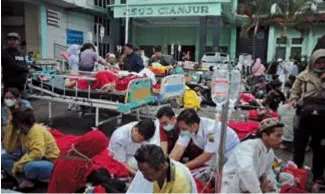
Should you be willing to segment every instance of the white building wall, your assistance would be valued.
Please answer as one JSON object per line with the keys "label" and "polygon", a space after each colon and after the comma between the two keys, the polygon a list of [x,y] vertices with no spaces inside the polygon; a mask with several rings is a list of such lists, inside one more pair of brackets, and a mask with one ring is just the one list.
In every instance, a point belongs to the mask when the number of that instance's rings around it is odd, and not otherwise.
{"label": "white building wall", "polygon": [[56,44],[69,47],[67,46],[70,46],[66,44],[67,38],[66,30],[68,29],[73,30],[82,31],[84,35],[84,42],[86,42],[88,38],[88,32],[92,32],[93,30],[94,16],[80,13],[72,12],[67,12],[62,9],[62,8],[51,6],[47,8],[56,11],[60,12],[60,27],[50,26],[48,24],[48,57],[53,59],[54,55],[54,45]]}
{"label": "white building wall", "polygon": [[24,16],[25,29],[26,45],[26,55],[29,51],[33,51],[35,55],[35,53],[40,52],[41,43],[40,36],[40,28],[39,24],[40,18],[39,6],[37,4],[33,4],[25,3]]}

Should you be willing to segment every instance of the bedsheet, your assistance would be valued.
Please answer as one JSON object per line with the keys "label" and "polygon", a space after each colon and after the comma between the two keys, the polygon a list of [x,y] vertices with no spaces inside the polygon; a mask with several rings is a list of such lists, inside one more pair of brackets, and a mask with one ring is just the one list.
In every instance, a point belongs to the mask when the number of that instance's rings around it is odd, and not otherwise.
{"label": "bedsheet", "polygon": [[[93,164],[94,164],[96,169],[102,168],[106,168],[110,173],[118,177],[127,177],[128,175],[127,169],[124,166],[124,165],[114,160],[108,149],[106,149],[106,150],[92,158]],[[73,135],[65,134],[55,129],[51,129],[50,131],[51,133],[54,137],[60,150],[60,154],[63,155],[67,153],[70,149],[72,145],[75,141],[81,137],[82,136],[77,136]]]}
{"label": "bedsheet", "polygon": [[258,129],[259,125],[259,122],[253,121],[240,122],[238,121],[229,121],[228,124],[228,126],[234,130],[237,134],[240,140],[246,137],[250,134],[255,134]]}

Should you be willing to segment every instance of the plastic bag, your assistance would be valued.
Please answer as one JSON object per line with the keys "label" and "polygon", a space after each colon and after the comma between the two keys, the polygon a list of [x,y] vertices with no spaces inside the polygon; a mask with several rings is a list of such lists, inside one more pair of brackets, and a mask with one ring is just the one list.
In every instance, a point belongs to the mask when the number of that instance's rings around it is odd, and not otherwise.
{"label": "plastic bag", "polygon": [[200,103],[200,98],[197,93],[193,90],[186,86],[184,95],[183,100],[184,108],[200,109],[201,108]]}

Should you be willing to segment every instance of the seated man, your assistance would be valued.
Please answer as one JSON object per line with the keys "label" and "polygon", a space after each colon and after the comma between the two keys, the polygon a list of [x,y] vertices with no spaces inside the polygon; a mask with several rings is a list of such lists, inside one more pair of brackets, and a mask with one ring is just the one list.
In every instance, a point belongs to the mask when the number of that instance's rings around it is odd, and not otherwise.
{"label": "seated man", "polygon": [[178,162],[169,159],[164,153],[161,148],[156,145],[142,145],[137,151],[135,155],[135,159],[137,160],[139,169],[128,190],[127,193],[197,193],[196,185],[194,180],[188,168],[182,164]]}
{"label": "seated man", "polygon": [[253,86],[252,91],[251,91],[254,96],[259,99],[263,99],[266,94],[266,83],[264,79],[260,79],[262,80],[259,80],[259,83]]}
{"label": "seated man", "polygon": [[112,135],[109,144],[109,149],[113,155],[114,159],[118,161],[123,163],[126,167],[131,175],[135,175],[137,166],[134,157],[136,150],[142,146],[140,145],[147,143],[149,139],[153,137],[155,133],[155,125],[153,121],[148,119],[137,122],[132,122],[116,129]]}
{"label": "seated man", "polygon": [[275,175],[272,169],[272,166],[275,156],[272,150],[280,148],[283,133],[282,129],[283,125],[276,118],[269,118],[264,120],[260,123],[259,130],[257,134],[258,139],[246,140],[237,147],[223,168],[222,193],[257,193],[274,192],[276,183]]}
{"label": "seated man", "polygon": [[7,153],[1,155],[1,165],[5,171],[17,179],[23,179],[18,188],[22,189],[35,187],[33,181],[38,180],[46,180],[50,178],[55,161],[59,155],[59,149],[57,146],[54,138],[46,128],[36,123],[34,114],[32,110],[27,108],[22,110],[16,111],[12,115],[8,115],[9,121],[10,121],[6,127],[4,133],[3,147]]}
{"label": "seated man", "polygon": [[[216,159],[216,155],[219,150],[219,143],[221,128],[221,123],[216,124],[214,120],[206,118],[200,117],[194,109],[184,109],[180,114],[177,119],[177,125],[182,130],[181,134],[178,139],[177,143],[170,156],[174,160],[178,161],[182,156],[191,139],[193,140],[193,143],[203,150],[203,153],[198,156],[194,159],[186,163],[186,166],[191,169],[193,169],[207,165],[211,167],[215,166]],[[228,127],[227,132],[227,136],[225,146],[225,161],[228,159],[234,149],[240,142],[238,137],[236,133],[232,129]]]}

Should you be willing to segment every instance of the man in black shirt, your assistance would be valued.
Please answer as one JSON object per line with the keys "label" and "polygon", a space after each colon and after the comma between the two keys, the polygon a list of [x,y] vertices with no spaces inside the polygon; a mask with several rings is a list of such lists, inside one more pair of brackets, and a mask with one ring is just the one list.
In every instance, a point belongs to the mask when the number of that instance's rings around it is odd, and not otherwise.
{"label": "man in black shirt", "polygon": [[19,49],[20,39],[20,37],[18,33],[16,33],[12,32],[7,35],[8,47],[2,50],[2,54],[1,58],[2,64],[2,80],[4,85],[4,89],[11,88],[11,87],[16,88],[21,91],[25,90],[24,89],[24,86],[26,82],[27,77],[29,72],[32,72],[36,71],[32,69],[30,70],[27,65],[25,61],[25,57],[24,56]]}
{"label": "man in black shirt", "polygon": [[124,64],[125,70],[129,71],[130,72],[134,72],[139,73],[144,67],[142,58],[137,54],[134,51],[133,45],[129,43],[125,45],[124,49],[124,53],[126,56],[124,60]]}

